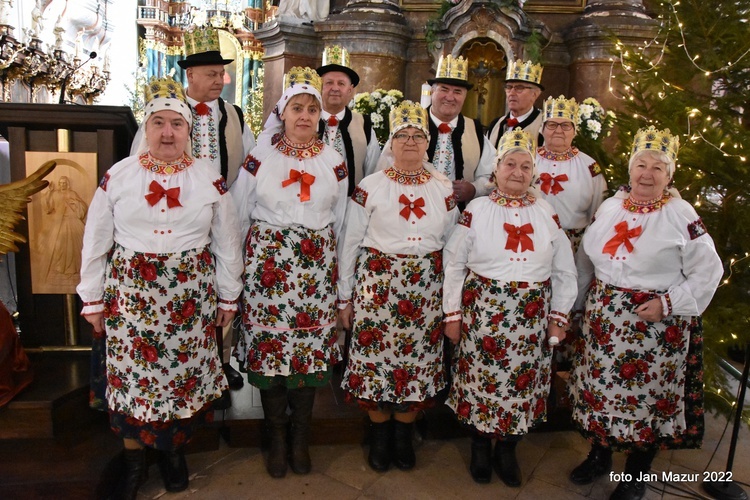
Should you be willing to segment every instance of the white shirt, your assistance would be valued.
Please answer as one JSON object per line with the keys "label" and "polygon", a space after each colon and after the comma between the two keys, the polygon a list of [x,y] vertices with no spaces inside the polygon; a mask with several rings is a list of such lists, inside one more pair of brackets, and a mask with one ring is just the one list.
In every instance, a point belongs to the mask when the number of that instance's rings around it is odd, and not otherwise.
{"label": "white shirt", "polygon": [[[442,249],[455,225],[458,215],[451,182],[443,175],[437,172],[426,172],[417,184],[398,182],[398,172],[391,168],[376,173],[363,180],[356,189],[348,205],[344,233],[338,244],[339,262],[338,296],[340,300],[351,300],[357,258],[362,248],[373,248],[385,254],[425,255]],[[403,195],[410,203],[406,204],[399,201]],[[418,208],[425,213],[420,217],[414,208]],[[405,218],[401,212],[408,207]]]}
{"label": "white shirt", "polygon": [[[443,289],[443,309],[446,313],[460,311],[463,285],[468,269],[489,280],[541,282],[551,279],[552,295],[550,302],[551,310],[567,314],[575,302],[576,294],[576,270],[570,242],[556,221],[554,211],[548,202],[536,198],[533,203],[518,207],[502,206],[495,202],[496,191],[489,196],[472,200],[465,209],[444,250],[445,260],[445,279]],[[521,246],[506,250],[509,234],[503,226],[507,223],[519,227],[530,224],[534,232],[527,235],[533,243],[533,249],[522,250]]]}
{"label": "white shirt", "polygon": [[[242,289],[240,278],[243,267],[239,226],[231,197],[227,192],[223,179],[207,163],[197,160],[183,170],[168,175],[150,171],[139,162],[139,156],[130,156],[111,167],[96,192],[89,208],[84,236],[80,284],[76,290],[84,302],[96,302],[103,298],[107,255],[114,243],[133,251],[147,253],[173,253],[202,248],[210,244],[211,251],[216,259],[216,273],[219,298],[225,301],[235,301]],[[165,196],[152,207],[144,197],[151,191],[152,180],[158,182],[164,189],[179,188],[179,200],[181,207],[168,208]],[[83,314],[102,312],[103,305],[84,307]],[[148,161],[149,155],[140,156]]]}
{"label": "white shirt", "polygon": [[[370,135],[366,150],[362,167],[363,171],[363,178],[375,172],[377,164],[381,151],[374,128],[371,128]],[[345,148],[338,124],[335,126],[328,125],[328,120],[331,115],[331,113],[321,109],[321,119],[326,122],[326,136],[324,140],[325,143],[333,146],[345,159],[346,155]],[[335,115],[339,122],[345,117],[345,109]]]}
{"label": "white shirt", "polygon": [[[648,213],[631,212],[624,207],[626,200],[619,195],[604,201],[597,212],[594,220],[584,234],[577,257],[579,269],[579,296],[576,309],[583,309],[585,291],[594,275],[601,281],[618,287],[641,290],[667,290],[674,315],[700,315],[709,304],[723,274],[723,266],[716,252],[712,238],[708,235],[702,222],[692,206],[682,199],[672,198],[658,210]],[[629,231],[641,226],[640,236],[628,238],[633,247],[631,253],[624,244],[619,245],[614,256],[603,252],[605,246],[616,234],[615,225],[625,222]]]}
{"label": "white shirt", "polygon": [[[304,158],[291,156],[280,151],[286,147],[284,140],[272,145],[259,145],[248,156],[235,182],[230,189],[238,211],[243,237],[247,234],[254,219],[281,227],[299,225],[316,231],[333,224],[334,234],[338,237],[345,217],[348,185],[346,166],[342,157],[331,147],[316,139],[313,146],[320,152],[311,157]],[[294,182],[283,188],[282,183],[290,178],[292,170],[313,175],[315,179],[310,186],[310,200],[301,202],[302,182]],[[311,154],[312,148],[306,148],[303,155]]]}
{"label": "white shirt", "polygon": [[[594,159],[574,148],[565,153],[556,154],[548,151],[543,147],[539,147],[537,153],[535,162],[536,172],[535,185],[542,195],[553,207],[559,217],[563,229],[582,229],[587,226],[606,195],[607,185],[604,177]],[[543,173],[551,176],[550,181],[545,183],[542,179]],[[543,186],[548,191],[544,193]]]}

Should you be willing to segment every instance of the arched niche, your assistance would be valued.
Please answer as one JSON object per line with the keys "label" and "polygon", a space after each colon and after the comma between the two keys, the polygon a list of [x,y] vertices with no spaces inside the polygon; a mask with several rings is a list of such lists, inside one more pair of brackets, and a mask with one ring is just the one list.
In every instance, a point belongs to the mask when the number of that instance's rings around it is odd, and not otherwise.
{"label": "arched niche", "polygon": [[225,30],[218,30],[220,49],[222,57],[226,59],[233,59],[233,62],[225,65],[225,86],[220,96],[226,101],[237,105],[243,108],[244,92],[243,86],[244,76],[244,52],[238,39],[232,34]]}

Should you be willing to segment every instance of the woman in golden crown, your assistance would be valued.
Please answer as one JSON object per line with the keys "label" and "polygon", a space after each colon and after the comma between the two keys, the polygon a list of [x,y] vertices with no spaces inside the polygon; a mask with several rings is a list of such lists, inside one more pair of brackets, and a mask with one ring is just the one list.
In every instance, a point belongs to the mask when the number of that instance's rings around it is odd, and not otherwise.
{"label": "woman in golden crown", "polygon": [[679,138],[651,126],[636,133],[629,164],[630,188],[603,202],[583,237],[577,257],[580,291],[575,310],[585,309],[581,336],[576,342],[576,353],[571,380],[574,420],[584,436],[592,442],[592,449],[585,461],[572,471],[570,478],[575,484],[588,484],[611,470],[613,449],[630,452],[625,465],[625,476],[609,498],[617,500],[642,498],[646,486],[640,475],[647,472],[659,447],[672,449],[700,447],[703,431],[702,342],[700,315],[709,304],[723,273],[723,267],[704,224],[691,205],[680,198],[676,190],[667,188],[673,179]]}
{"label": "woman in golden crown", "polygon": [[[533,425],[545,420],[550,383],[551,346],[565,338],[570,310],[575,300],[576,273],[570,244],[552,207],[531,188],[534,171],[534,139],[521,128],[506,133],[500,140],[494,174],[495,188],[489,196],[473,200],[466,208],[445,248],[444,310],[446,336],[458,344],[448,402],[460,422],[472,428],[472,449],[470,472],[476,483],[488,483],[491,479],[493,465],[501,481],[515,488],[521,484],[521,472],[515,456],[516,445]],[[492,455],[492,437],[497,441]]]}
{"label": "woman in golden crown", "polygon": [[189,138],[192,116],[181,85],[168,78],[153,81],[148,85],[142,136],[137,154],[112,165],[101,181],[90,206],[85,229],[80,283],[76,290],[83,300],[82,316],[93,325],[92,372],[92,406],[109,411],[111,428],[124,442],[127,472],[124,484],[117,488],[124,498],[134,498],[146,475],[145,447],[159,450],[159,464],[167,491],[182,491],[188,487],[188,472],[183,450],[196,426],[212,418],[211,404],[227,387],[216,349],[216,327],[229,325],[238,308],[236,300],[240,293],[242,266],[238,219],[223,178],[208,163],[192,158]]}
{"label": "woman in golden crown", "polygon": [[[266,122],[255,149],[248,155],[230,191],[238,208],[245,245],[245,265],[242,322],[242,331],[235,354],[250,383],[259,388],[270,441],[267,469],[271,477],[284,477],[289,465],[296,474],[305,474],[312,470],[308,447],[313,404],[317,387],[328,384],[334,364],[341,359],[336,337],[336,280],[337,266],[336,245],[344,220],[348,190],[347,168],[340,154],[317,138],[317,129],[321,109],[320,78],[314,69],[295,67],[285,76],[285,90]],[[291,443],[290,464],[287,459],[287,428],[291,417]]]}
{"label": "woman in golden crown", "polygon": [[443,344],[442,315],[442,249],[459,216],[451,181],[444,175],[435,171],[425,158],[430,137],[427,112],[418,104],[405,101],[390,112],[391,136],[385,145],[383,156],[391,166],[364,179],[356,188],[349,203],[344,236],[340,244],[339,309],[344,327],[352,329],[348,363],[342,384],[349,398],[354,398],[368,413],[371,423],[371,442],[367,463],[376,471],[386,471],[391,463],[401,470],[413,469],[416,459],[412,444],[413,424],[419,411],[434,403],[434,396],[447,384],[442,362]]}

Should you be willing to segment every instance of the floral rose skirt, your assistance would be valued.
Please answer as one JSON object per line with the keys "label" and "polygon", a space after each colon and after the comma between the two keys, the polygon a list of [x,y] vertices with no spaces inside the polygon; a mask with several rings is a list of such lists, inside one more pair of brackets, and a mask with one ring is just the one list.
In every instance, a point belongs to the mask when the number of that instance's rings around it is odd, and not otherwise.
{"label": "floral rose skirt", "polygon": [[331,366],[340,360],[339,348],[336,342],[336,240],[330,227],[317,231],[298,226],[281,228],[257,221],[251,227],[246,243],[244,285],[242,297],[242,330],[234,355],[238,360],[242,371],[247,372],[249,382],[264,390],[279,382],[280,375],[287,387],[322,386],[330,380]]}
{"label": "floral rose skirt", "polygon": [[[226,386],[215,344],[215,316],[217,300],[214,284],[214,270],[213,257],[207,248],[172,254],[148,254],[130,251],[116,244],[108,260],[104,297],[106,334],[94,338],[92,350],[92,377],[91,406],[122,416],[118,421],[127,422],[155,434],[141,443],[153,447],[160,433],[174,434],[171,425],[190,427],[188,420],[205,408],[206,404],[219,397]],[[178,440],[187,440],[190,436],[181,436]]]}
{"label": "floral rose skirt", "polygon": [[471,426],[480,432],[496,436],[523,435],[534,425],[545,420],[550,386],[551,351],[546,345],[546,336],[551,288],[549,280],[541,283],[521,282],[506,282],[491,280],[469,272],[464,284],[463,299],[462,333],[453,365],[453,379],[447,403],[452,408],[460,422]]}
{"label": "floral rose skirt", "polygon": [[699,448],[703,437],[702,330],[700,318],[677,316],[670,316],[660,322],[654,323],[641,320],[633,311],[637,306],[656,296],[656,292],[634,290],[614,287],[597,280],[587,297],[586,309],[581,338],[576,341],[576,356],[571,381],[574,420],[584,436],[603,445],[623,449],[660,447],[669,448]]}
{"label": "floral rose skirt", "polygon": [[356,398],[364,409],[372,410],[388,405],[400,412],[411,411],[424,407],[426,400],[435,396],[446,384],[443,364],[442,289],[443,276],[442,252],[434,252],[424,256],[414,256],[385,254],[368,247],[359,255],[354,294],[354,319],[348,364],[342,384],[350,398]]}

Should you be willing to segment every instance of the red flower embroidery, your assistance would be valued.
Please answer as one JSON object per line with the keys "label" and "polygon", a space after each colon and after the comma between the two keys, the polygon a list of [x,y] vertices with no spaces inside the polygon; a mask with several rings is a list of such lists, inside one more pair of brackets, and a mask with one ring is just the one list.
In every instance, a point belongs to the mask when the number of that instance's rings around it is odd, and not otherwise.
{"label": "red flower embroidery", "polygon": [[115,388],[121,388],[122,386],[122,381],[118,376],[114,375],[109,375],[108,380],[109,385]]}
{"label": "red flower embroidery", "polygon": [[181,363],[186,363],[188,360],[188,355],[185,353],[180,352],[177,356],[178,361]]}
{"label": "red flower embroidery", "polygon": [[265,271],[261,276],[261,285],[266,288],[270,288],[274,286],[277,280],[276,275],[274,271]]}
{"label": "red flower embroidery", "polygon": [[396,369],[393,371],[394,379],[397,381],[404,381],[408,380],[409,374],[408,376],[408,371],[404,369]]}
{"label": "red flower embroidery", "polygon": [[359,344],[364,346],[366,347],[371,345],[373,341],[373,336],[371,332],[369,331],[362,331],[359,335],[358,340]]}
{"label": "red flower embroidery", "polygon": [[157,277],[157,271],[156,267],[153,263],[145,262],[139,266],[139,271],[142,278],[148,281],[154,281]]}
{"label": "red flower embroidery", "polygon": [[186,283],[188,279],[188,277],[186,273],[184,272],[178,272],[176,276],[178,282],[182,283]]}
{"label": "red flower embroidery", "polygon": [[519,391],[523,391],[523,390],[527,389],[531,381],[529,374],[524,373],[516,378],[515,385],[515,389]]}
{"label": "red flower embroidery", "polygon": [[470,290],[465,290],[463,293],[462,302],[463,306],[467,306],[471,305],[474,300],[475,296],[474,297],[474,292]]}
{"label": "red flower embroidery", "polygon": [[158,359],[158,353],[157,349],[153,346],[145,344],[141,348],[141,355],[143,359],[149,362],[156,362]]}
{"label": "red flower embroidery", "polygon": [[504,317],[505,316],[501,313],[496,313],[498,314],[494,314],[491,318],[491,323],[495,325],[499,325],[500,322],[503,321]]}
{"label": "red flower embroidery", "polygon": [[632,302],[639,305],[644,303],[650,299],[650,294],[645,292],[635,292],[632,297]]}
{"label": "red flower embroidery", "polygon": [[196,303],[194,299],[190,299],[185,301],[182,306],[181,313],[183,317],[188,318],[193,316],[196,310]]}
{"label": "red flower embroidery", "polygon": [[436,328],[431,332],[430,337],[430,345],[434,345],[441,339],[443,331],[439,328]]}
{"label": "red flower embroidery", "polygon": [[679,344],[681,340],[682,336],[679,327],[672,325],[666,328],[665,335],[665,339],[667,343],[675,345]]}
{"label": "red flower embroidery", "polygon": [[637,369],[635,365],[631,363],[624,363],[621,367],[619,373],[620,377],[626,380],[629,380],[635,377],[637,373]]}
{"label": "red flower embroidery", "polygon": [[301,328],[305,328],[310,327],[312,322],[309,314],[304,312],[300,312],[296,314],[296,323],[297,327]]}
{"label": "red flower embroidery", "polygon": [[350,389],[356,389],[361,386],[362,379],[361,377],[355,374],[351,374],[349,378],[348,385]]}
{"label": "red flower embroidery", "polygon": [[465,401],[458,404],[457,412],[460,416],[464,418],[468,418],[471,412],[471,404]]}
{"label": "red flower embroidery", "polygon": [[309,257],[315,254],[316,250],[316,246],[314,242],[310,239],[305,239],[300,242],[300,250],[302,254]]}
{"label": "red flower embroidery", "polygon": [[398,313],[403,316],[411,316],[414,311],[414,306],[412,302],[408,300],[400,300],[397,305]]}
{"label": "red flower embroidery", "polygon": [[524,308],[524,314],[523,312],[525,318],[531,318],[536,317],[540,309],[539,301],[534,301],[526,304]]}
{"label": "red flower embroidery", "polygon": [[495,353],[498,348],[496,341],[493,337],[488,336],[484,336],[482,342],[482,346],[485,351],[489,353]]}

